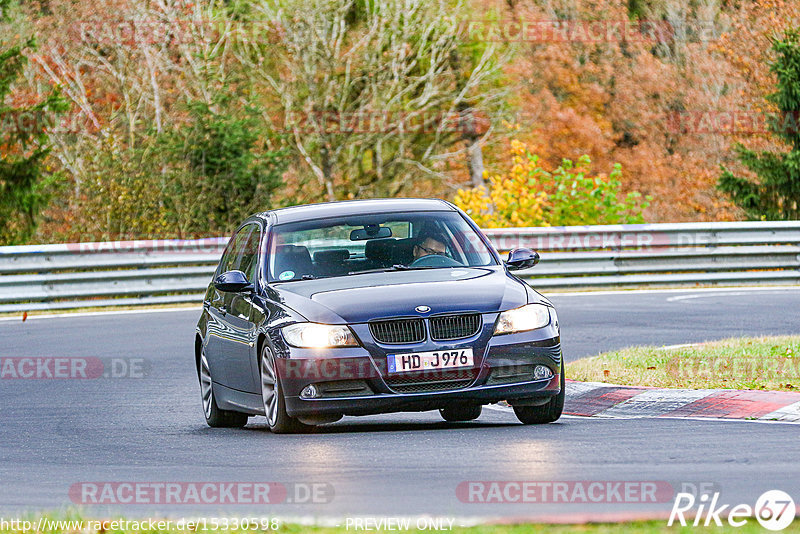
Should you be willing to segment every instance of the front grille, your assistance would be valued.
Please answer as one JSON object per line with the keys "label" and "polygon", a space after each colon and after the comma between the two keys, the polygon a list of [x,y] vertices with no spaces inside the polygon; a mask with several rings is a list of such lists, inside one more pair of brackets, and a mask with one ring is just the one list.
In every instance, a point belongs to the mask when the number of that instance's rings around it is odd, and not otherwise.
{"label": "front grille", "polygon": [[334,381],[317,383],[316,386],[321,393],[320,397],[339,397],[362,396],[375,394],[373,392],[364,380],[342,380],[340,381]]}
{"label": "front grille", "polygon": [[407,319],[400,319],[369,322],[369,327],[371,334],[376,341],[387,344],[401,344],[422,342],[425,338],[425,326],[422,319],[411,318]]}
{"label": "front grille", "polygon": [[456,390],[462,389],[468,387],[472,382],[472,380],[461,380],[459,381],[435,382],[425,382],[391,386],[391,389],[398,393],[417,393],[434,392]]}
{"label": "front grille", "polygon": [[431,336],[433,340],[439,341],[452,340],[470,337],[478,333],[481,327],[481,314],[468,314],[466,315],[452,315],[431,317],[430,322]]}
{"label": "front grille", "polygon": [[465,388],[474,382],[479,372],[479,368],[461,368],[446,370],[430,370],[387,377],[386,384],[393,390],[400,393],[407,393],[441,391]]}

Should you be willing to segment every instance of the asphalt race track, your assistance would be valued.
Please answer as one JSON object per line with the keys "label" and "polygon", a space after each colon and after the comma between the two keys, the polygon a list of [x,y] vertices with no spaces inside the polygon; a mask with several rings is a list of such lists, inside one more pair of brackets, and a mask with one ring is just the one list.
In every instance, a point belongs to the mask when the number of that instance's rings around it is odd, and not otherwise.
{"label": "asphalt race track", "polygon": [[[52,357],[145,358],[148,377],[84,380],[0,380],[0,515],[76,506],[69,489],[83,482],[280,482],[288,488],[288,502],[271,505],[120,504],[82,507],[88,515],[97,516],[111,511],[135,518],[160,512],[171,515],[261,515],[339,517],[350,515],[422,515],[545,519],[552,516],[596,516],[610,513],[665,514],[672,508],[672,496],[655,503],[590,503],[578,502],[493,504],[465,502],[455,490],[466,481],[651,481],[670,484],[675,490],[702,486],[721,492],[721,503],[753,503],[764,490],[781,489],[800,500],[800,466],[795,458],[800,426],[793,424],[650,419],[622,420],[564,417],[559,423],[537,427],[522,427],[510,412],[488,407],[475,423],[447,424],[434,412],[344,419],[311,435],[270,435],[261,417],[242,430],[209,429],[203,420],[192,357],[194,325],[200,311],[145,312],[0,321],[0,357]],[[610,349],[639,344],[680,344],[734,336],[800,333],[800,287],[756,291],[740,289],[552,295],[560,318],[567,361]],[[308,497],[306,488],[321,488],[316,497]]]}

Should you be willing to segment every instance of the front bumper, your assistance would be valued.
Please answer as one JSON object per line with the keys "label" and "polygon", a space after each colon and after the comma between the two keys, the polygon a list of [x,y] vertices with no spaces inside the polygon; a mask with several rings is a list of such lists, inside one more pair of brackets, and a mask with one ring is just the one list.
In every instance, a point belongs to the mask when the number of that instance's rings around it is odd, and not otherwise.
{"label": "front bumper", "polygon": [[[288,415],[295,416],[332,415],[364,415],[403,411],[423,411],[442,408],[453,402],[487,404],[506,400],[553,397],[560,392],[560,375],[562,371],[562,356],[558,329],[553,325],[534,331],[493,337],[491,330],[486,330],[473,338],[453,344],[446,348],[474,348],[475,366],[455,378],[438,376],[430,379],[431,388],[416,382],[411,386],[405,384],[402,376],[386,374],[385,355],[390,350],[395,353],[440,350],[446,347],[429,344],[423,346],[387,349],[366,343],[366,347],[339,348],[326,350],[286,348],[278,362]],[[547,366],[553,374],[550,378],[535,381],[532,370],[538,365]],[[303,389],[312,384],[318,389],[317,398],[301,396]]]}
{"label": "front bumper", "polygon": [[522,383],[487,386],[476,386],[458,390],[427,393],[407,393],[375,394],[366,396],[310,399],[304,399],[297,396],[286,396],[286,411],[292,417],[303,416],[335,414],[350,415],[368,415],[382,413],[424,411],[443,408],[453,402],[463,403],[488,404],[506,400],[526,398],[548,398],[560,394],[560,373],[549,379]]}

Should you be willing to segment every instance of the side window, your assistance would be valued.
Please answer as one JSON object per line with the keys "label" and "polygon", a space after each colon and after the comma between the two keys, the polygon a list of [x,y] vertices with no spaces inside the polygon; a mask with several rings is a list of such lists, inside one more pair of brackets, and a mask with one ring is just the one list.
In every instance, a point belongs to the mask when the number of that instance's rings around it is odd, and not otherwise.
{"label": "side window", "polygon": [[251,231],[248,238],[243,247],[238,264],[238,269],[242,271],[246,275],[247,279],[251,283],[255,281],[258,254],[261,237],[260,228],[256,225],[250,225]]}
{"label": "side window", "polygon": [[252,228],[251,224],[240,229],[231,239],[222,257],[218,268],[217,275],[221,274],[228,271],[237,269],[239,257],[243,247]]}

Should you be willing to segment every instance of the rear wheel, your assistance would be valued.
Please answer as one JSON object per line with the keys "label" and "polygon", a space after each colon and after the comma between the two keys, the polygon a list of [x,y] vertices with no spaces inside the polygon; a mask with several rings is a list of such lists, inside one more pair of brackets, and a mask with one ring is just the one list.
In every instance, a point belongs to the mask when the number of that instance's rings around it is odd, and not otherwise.
{"label": "rear wheel", "polygon": [[525,424],[541,424],[553,422],[559,419],[562,414],[565,400],[565,371],[563,359],[562,358],[560,380],[560,393],[544,404],[539,406],[513,406],[515,414],[520,421]]}
{"label": "rear wheel", "polygon": [[213,384],[207,359],[203,350],[200,357],[199,376],[201,391],[201,396],[204,413],[207,424],[211,427],[230,427],[239,428],[245,426],[248,419],[248,415],[237,412],[222,410],[218,407],[213,392]]}
{"label": "rear wheel", "polygon": [[482,409],[482,405],[474,405],[468,404],[464,405],[460,404],[452,404],[440,410],[440,413],[444,420],[449,422],[468,421],[477,419],[481,415]]}
{"label": "rear wheel", "polygon": [[261,350],[260,365],[261,390],[265,413],[270,430],[274,433],[296,433],[310,430],[309,426],[288,415],[286,409],[285,399],[280,386],[280,380],[275,357],[272,351],[265,343]]}

